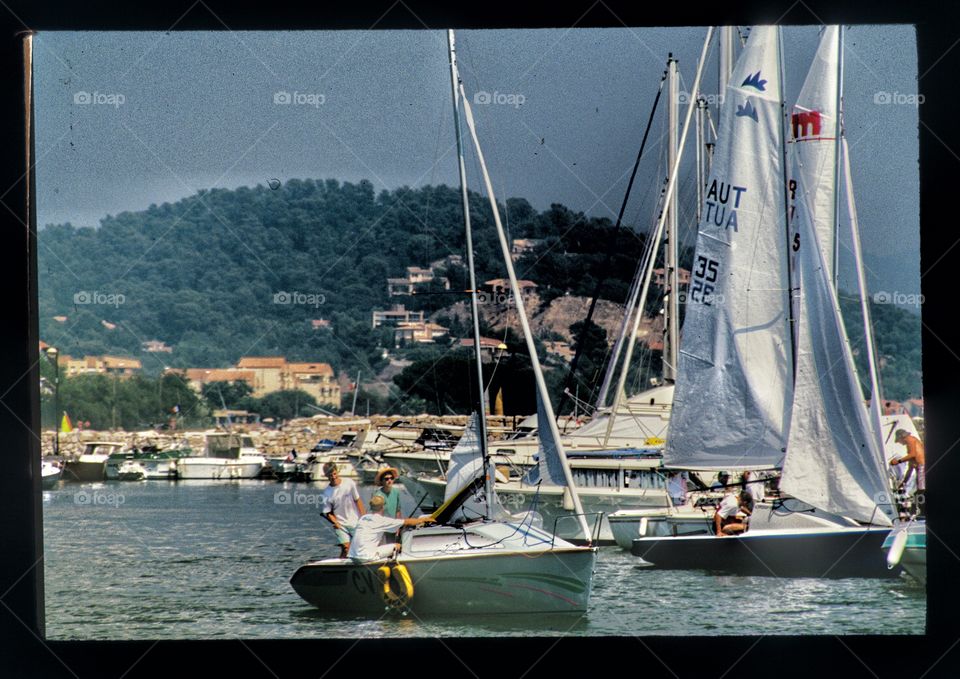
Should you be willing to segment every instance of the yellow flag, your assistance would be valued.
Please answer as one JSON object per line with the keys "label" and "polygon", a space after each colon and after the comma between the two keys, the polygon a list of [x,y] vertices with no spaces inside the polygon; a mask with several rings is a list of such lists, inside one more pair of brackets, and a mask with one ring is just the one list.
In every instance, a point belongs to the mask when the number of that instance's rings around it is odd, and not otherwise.
{"label": "yellow flag", "polygon": [[64,411],[60,426],[60,433],[67,433],[72,432],[73,429],[71,421],[66,411]]}

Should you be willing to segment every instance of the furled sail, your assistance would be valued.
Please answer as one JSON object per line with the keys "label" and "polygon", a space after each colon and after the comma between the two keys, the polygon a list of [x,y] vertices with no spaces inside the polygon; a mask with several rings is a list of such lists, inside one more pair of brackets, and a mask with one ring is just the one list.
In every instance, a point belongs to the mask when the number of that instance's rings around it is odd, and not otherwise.
{"label": "furled sail", "polygon": [[782,490],[820,509],[870,523],[890,525],[892,512],[886,475],[876,435],[870,424],[855,370],[854,362],[830,276],[830,269],[820,249],[807,201],[799,200],[793,218],[800,238],[799,263],[800,294],[797,339],[797,365],[787,450],[780,485]]}
{"label": "furled sail", "polygon": [[782,96],[778,27],[762,26],[754,28],[738,60],[724,97],[719,134],[706,191],[686,307],[672,416],[664,454],[666,464],[696,468],[754,468],[782,463],[792,391],[792,352],[789,324],[789,291],[783,155]]}

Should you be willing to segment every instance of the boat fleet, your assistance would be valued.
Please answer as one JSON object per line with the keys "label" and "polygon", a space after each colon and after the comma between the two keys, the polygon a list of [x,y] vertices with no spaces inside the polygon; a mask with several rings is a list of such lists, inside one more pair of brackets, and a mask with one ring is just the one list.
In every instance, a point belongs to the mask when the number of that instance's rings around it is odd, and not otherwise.
{"label": "boat fleet", "polygon": [[[399,469],[403,484],[434,524],[404,530],[394,556],[369,562],[344,557],[309,561],[295,571],[289,584],[306,601],[330,615],[380,616],[386,611],[424,615],[479,613],[582,613],[588,606],[599,545],[616,545],[637,557],[637,564],[656,569],[707,569],[737,574],[786,577],[896,577],[903,571],[925,584],[925,521],[919,508],[901,502],[888,462],[904,452],[893,436],[897,429],[918,435],[908,415],[883,415],[849,165],[851,160],[842,125],[842,29],[824,26],[814,61],[794,107],[785,103],[779,27],[756,26],[721,78],[722,105],[710,163],[698,153],[699,225],[681,338],[676,294],[666,294],[663,379],[650,389],[628,396],[625,387],[636,336],[662,241],[668,275],[677,268],[677,190],[680,155],[696,110],[699,141],[704,123],[697,97],[713,29],[708,29],[681,132],[676,61],[670,59],[665,76],[672,133],[660,212],[628,298],[626,313],[592,418],[583,426],[560,429],[546,390],[471,108],[457,65],[454,32],[448,31],[448,54],[463,203],[478,390],[474,410],[466,427],[417,426],[401,421],[379,428],[370,426],[318,446],[311,458],[264,458],[246,434],[208,433],[202,454],[180,448],[130,452],[113,442],[96,443],[58,471],[67,479],[250,479],[268,466],[281,481],[323,482],[322,462],[337,462],[341,473],[367,484],[384,467]],[[511,432],[494,432],[485,415],[476,289],[462,137],[464,123],[474,147],[534,372],[539,412]],[[864,327],[845,327],[839,311],[835,249],[843,192],[852,233]],[[715,535],[714,516],[725,495],[750,489],[754,502],[747,530],[735,535]],[[871,400],[866,404],[850,347],[850,337],[865,336]],[[734,480],[722,484],[720,472],[731,472]]]}

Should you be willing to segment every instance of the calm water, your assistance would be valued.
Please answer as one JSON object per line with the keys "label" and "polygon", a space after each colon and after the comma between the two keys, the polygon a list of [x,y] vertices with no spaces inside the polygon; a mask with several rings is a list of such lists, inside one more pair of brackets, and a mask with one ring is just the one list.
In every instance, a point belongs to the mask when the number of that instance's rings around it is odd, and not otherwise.
{"label": "calm water", "polygon": [[[727,613],[738,611],[737,634],[923,634],[925,623],[925,591],[908,580],[839,580],[748,578],[638,568],[634,557],[616,547],[601,548],[590,609],[586,615],[553,619],[504,616],[488,619],[472,617],[425,621],[412,618],[351,621],[326,619],[294,593],[287,580],[304,561],[337,555],[330,525],[320,515],[317,504],[321,486],[260,481],[175,483],[154,481],[136,483],[62,484],[59,489],[44,492],[44,521],[47,636],[53,639],[418,637],[535,635],[668,635],[729,633]],[[412,511],[416,501],[404,490],[404,513]],[[364,487],[362,493],[366,501],[373,489]]]}

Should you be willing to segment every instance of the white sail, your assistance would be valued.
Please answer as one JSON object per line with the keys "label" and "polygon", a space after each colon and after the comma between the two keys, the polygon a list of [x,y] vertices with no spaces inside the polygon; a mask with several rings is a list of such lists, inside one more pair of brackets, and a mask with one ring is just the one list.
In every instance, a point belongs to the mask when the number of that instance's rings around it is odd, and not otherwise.
{"label": "white sail", "polygon": [[475,411],[469,419],[461,437],[451,453],[446,475],[447,482],[444,497],[444,502],[448,500],[480,475],[483,469],[483,462],[478,433],[478,418]]}
{"label": "white sail", "polygon": [[890,496],[876,436],[869,420],[855,371],[854,362],[825,258],[820,249],[806,201],[799,200],[794,213],[794,222],[800,235],[799,264],[800,297],[797,338],[797,366],[787,451],[780,484],[782,490],[820,509],[870,523],[890,525]]}
{"label": "white sail", "polygon": [[668,465],[698,468],[745,468],[776,465],[782,462],[792,390],[792,353],[789,324],[789,289],[783,153],[782,94],[778,27],[755,27],[737,63],[724,97],[721,122],[701,219],[681,341],[678,376],[664,459]]}
{"label": "white sail", "polygon": [[[840,134],[838,107],[840,48],[840,26],[824,26],[817,51],[791,114],[790,133],[794,162],[789,185],[791,204],[796,205],[798,187],[803,186],[807,205],[810,209],[820,249],[827,267],[829,280],[836,282],[836,222],[838,193],[836,189],[838,173],[837,159]],[[791,246],[798,234],[792,232]]]}

